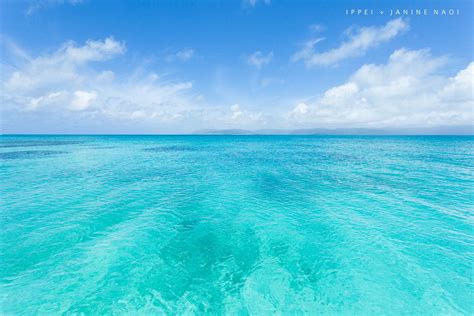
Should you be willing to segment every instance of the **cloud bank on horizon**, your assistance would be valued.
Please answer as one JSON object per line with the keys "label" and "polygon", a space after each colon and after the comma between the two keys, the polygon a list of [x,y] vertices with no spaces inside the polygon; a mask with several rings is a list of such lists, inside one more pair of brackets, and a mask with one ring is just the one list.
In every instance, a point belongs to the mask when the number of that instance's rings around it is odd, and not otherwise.
{"label": "cloud bank on horizon", "polygon": [[[325,127],[395,128],[472,125],[473,119],[474,64],[471,56],[461,60],[456,49],[441,54],[439,48],[420,47],[411,40],[402,40],[418,29],[408,18],[387,19],[381,23],[360,25],[349,21],[333,26],[336,30],[329,34],[321,34],[332,27],[316,22],[300,26],[300,38],[305,37],[305,29],[310,30],[308,39],[300,46],[296,40],[279,45],[254,42],[254,50],[220,51],[220,43],[214,43],[215,56],[206,48],[193,46],[177,37],[173,49],[165,45],[145,58],[139,53],[148,48],[147,44],[134,47],[135,40],[115,34],[100,38],[87,38],[82,41],[65,40],[55,46],[26,48],[18,43],[26,41],[8,33],[8,28],[2,30],[1,43],[2,55],[0,93],[2,101],[2,133],[97,132],[109,133],[146,132],[183,132],[206,128],[290,128]],[[26,11],[26,17],[45,12],[35,9]],[[275,2],[264,1],[261,10],[268,10]],[[250,1],[247,5],[258,10],[257,1]]]}
{"label": "cloud bank on horizon", "polygon": [[323,96],[308,105],[302,102],[297,105],[290,114],[296,121],[311,122],[317,120],[327,126],[334,124],[347,124],[355,126],[376,127],[419,126],[468,125],[473,121],[473,88],[474,62],[451,77],[443,76],[441,70],[446,63],[446,58],[440,57],[433,57],[428,49],[416,50],[399,49],[392,53],[385,64],[365,64],[354,73],[347,82],[332,88],[324,92]]}

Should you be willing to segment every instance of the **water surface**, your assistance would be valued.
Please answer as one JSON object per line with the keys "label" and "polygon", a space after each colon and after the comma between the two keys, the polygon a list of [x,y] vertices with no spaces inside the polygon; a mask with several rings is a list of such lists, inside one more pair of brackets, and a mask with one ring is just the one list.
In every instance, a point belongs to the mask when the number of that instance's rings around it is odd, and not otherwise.
{"label": "water surface", "polygon": [[473,314],[473,255],[474,137],[238,136],[1,136],[0,141],[1,256],[0,265],[1,313],[26,315],[59,313],[80,314],[174,313],[265,315],[278,312],[286,314]]}

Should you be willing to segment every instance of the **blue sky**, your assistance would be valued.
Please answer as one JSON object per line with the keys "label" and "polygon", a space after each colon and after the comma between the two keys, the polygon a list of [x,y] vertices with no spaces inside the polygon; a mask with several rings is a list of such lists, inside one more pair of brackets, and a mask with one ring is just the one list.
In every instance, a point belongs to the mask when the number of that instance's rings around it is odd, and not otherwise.
{"label": "blue sky", "polygon": [[[233,1],[135,1],[39,0],[35,1],[2,1],[0,38],[1,60],[2,133],[179,133],[208,128],[289,129],[314,127],[333,128],[341,127],[402,128],[470,125],[473,118],[472,1],[285,1],[271,0]],[[428,9],[428,16],[388,16],[391,9]],[[346,10],[359,8],[377,11],[372,15],[346,15]],[[455,16],[435,16],[432,9],[455,9]]]}

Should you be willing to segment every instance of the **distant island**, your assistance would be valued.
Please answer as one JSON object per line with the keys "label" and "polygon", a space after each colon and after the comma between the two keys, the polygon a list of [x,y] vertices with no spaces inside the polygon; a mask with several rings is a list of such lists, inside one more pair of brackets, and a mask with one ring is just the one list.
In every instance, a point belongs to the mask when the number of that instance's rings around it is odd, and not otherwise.
{"label": "distant island", "polygon": [[336,128],[332,129],[326,128],[289,129],[260,129],[256,130],[236,129],[204,129],[191,132],[195,135],[362,135],[372,136],[381,135],[474,135],[474,126],[438,126],[440,127],[422,128],[390,128],[384,129],[352,128]]}

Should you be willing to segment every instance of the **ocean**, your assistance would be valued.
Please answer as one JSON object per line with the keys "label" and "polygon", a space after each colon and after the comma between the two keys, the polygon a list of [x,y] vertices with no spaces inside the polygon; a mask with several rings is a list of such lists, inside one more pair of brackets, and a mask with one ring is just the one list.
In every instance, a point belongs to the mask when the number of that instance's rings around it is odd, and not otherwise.
{"label": "ocean", "polygon": [[295,315],[308,314],[366,315],[371,314],[404,315],[473,314],[474,136],[455,136],[0,136],[1,257],[0,264],[1,313],[23,315],[52,314],[161,314]]}

